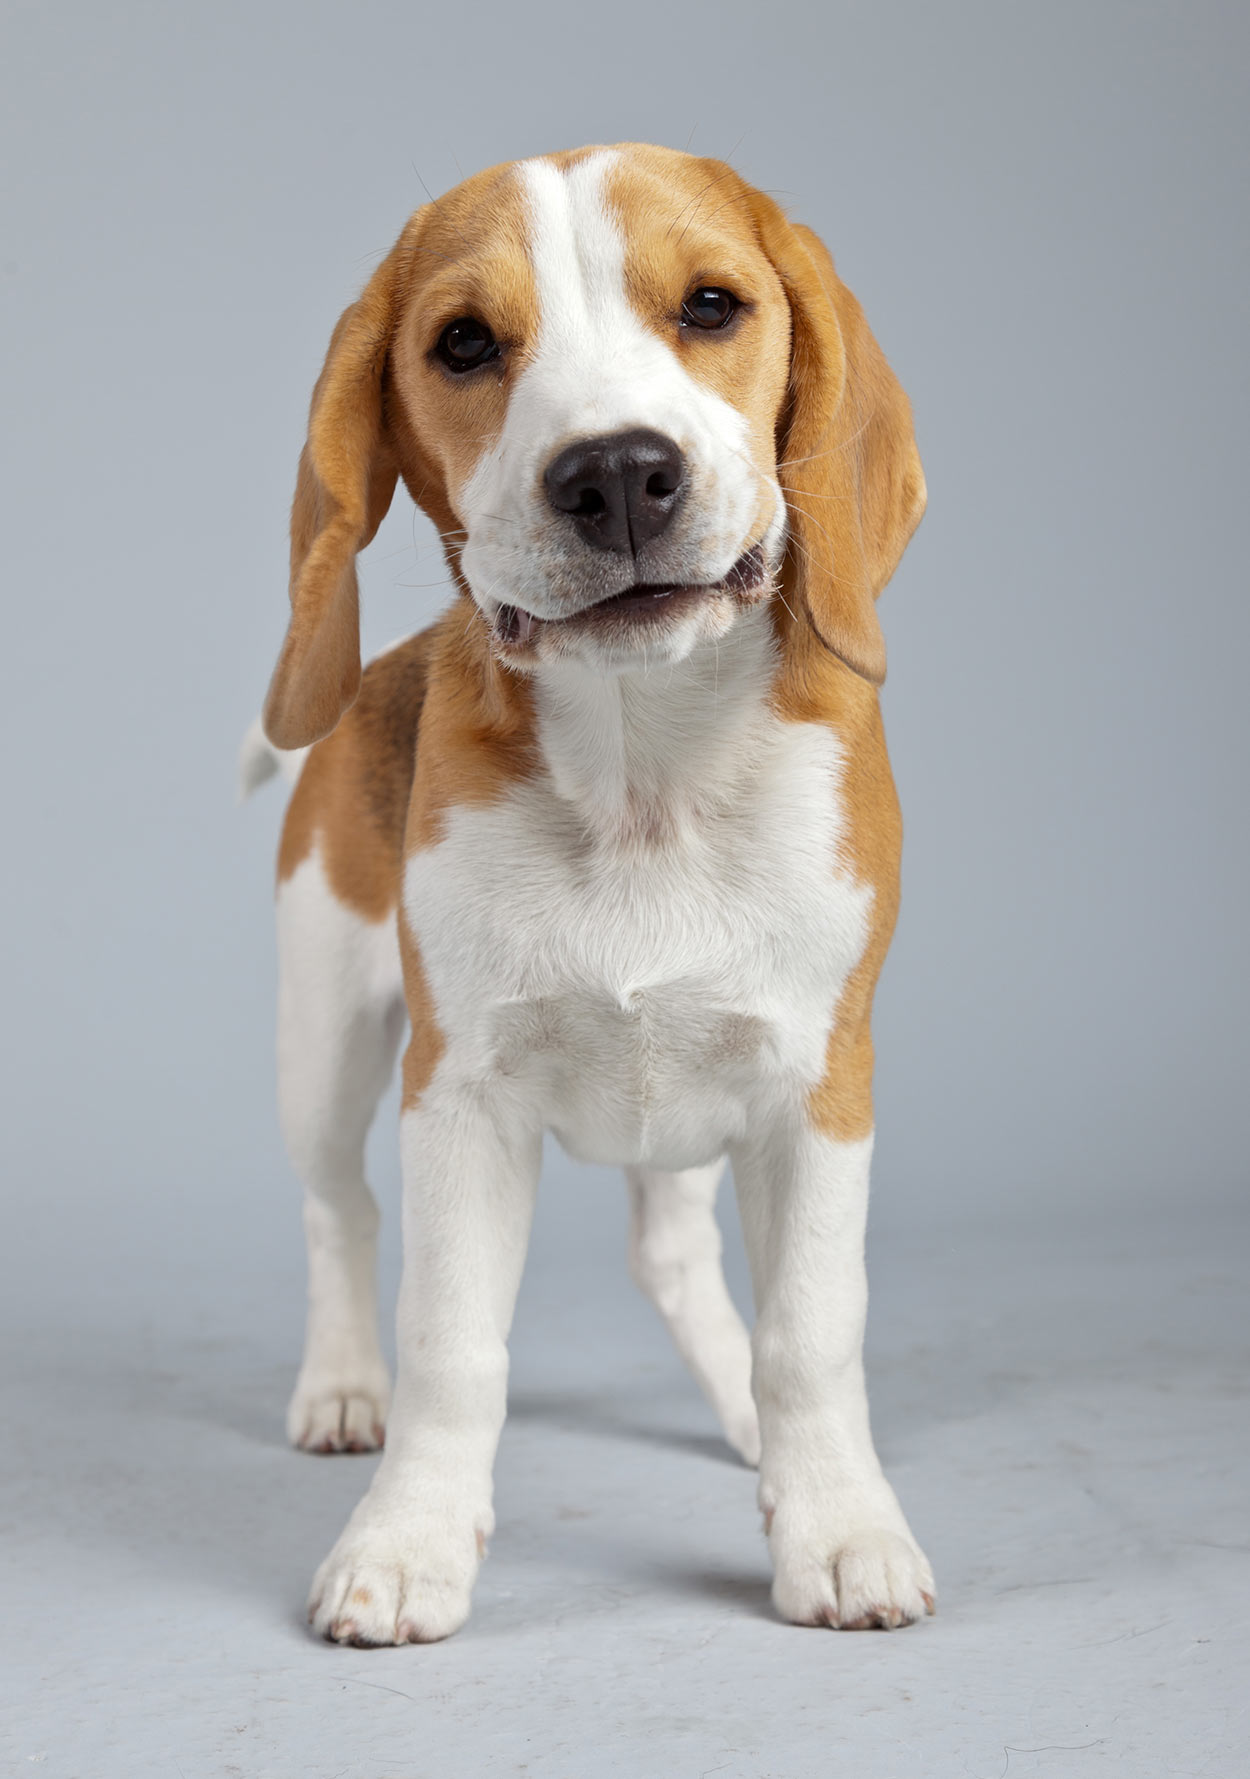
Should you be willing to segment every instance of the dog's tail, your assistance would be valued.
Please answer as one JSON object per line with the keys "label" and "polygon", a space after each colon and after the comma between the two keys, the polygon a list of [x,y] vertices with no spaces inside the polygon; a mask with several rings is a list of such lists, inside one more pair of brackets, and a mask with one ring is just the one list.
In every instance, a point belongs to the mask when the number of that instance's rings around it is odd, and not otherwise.
{"label": "dog's tail", "polygon": [[261,719],[256,717],[243,737],[238,756],[238,793],[240,802],[272,777],[279,774],[290,783],[294,783],[298,777],[308,751],[308,747],[286,750],[275,747],[264,734]]}

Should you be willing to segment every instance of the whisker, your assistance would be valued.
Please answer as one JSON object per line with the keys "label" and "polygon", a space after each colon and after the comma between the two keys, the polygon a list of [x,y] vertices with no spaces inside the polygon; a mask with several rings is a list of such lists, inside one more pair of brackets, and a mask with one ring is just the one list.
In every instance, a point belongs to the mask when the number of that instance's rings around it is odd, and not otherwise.
{"label": "whisker", "polygon": [[[700,206],[707,192],[730,176],[737,177],[735,170],[731,167],[727,166],[723,172],[712,179],[703,189],[698,198],[694,209],[678,237],[677,245],[681,244],[685,234],[698,218]],[[740,198],[746,194],[735,194]]]}
{"label": "whisker", "polygon": [[778,487],[792,496],[813,499],[823,499],[827,501],[838,501],[845,502],[852,501],[854,497],[848,493],[800,488],[778,481]]}
{"label": "whisker", "polygon": [[409,242],[406,246],[406,252],[413,254],[426,254],[432,257],[436,257],[448,264],[453,265],[459,263],[451,257],[428,246],[413,242]]}
{"label": "whisker", "polygon": [[[684,215],[694,207],[694,214],[686,224],[687,230],[697,213],[697,207],[709,191],[729,177],[737,175],[732,167],[726,166],[720,173],[713,176],[690,201],[679,210],[666,231],[666,240]],[[686,229],[683,229],[679,242],[684,236]]]}
{"label": "whisker", "polygon": [[818,519],[796,500],[792,498],[791,504],[796,511],[824,537],[832,549],[833,541],[828,532]]}
{"label": "whisker", "polygon": [[780,585],[776,590],[776,595],[793,622],[797,624],[797,618],[781,590]]}
{"label": "whisker", "polygon": [[788,538],[788,544],[793,547],[806,562],[815,574],[826,577],[835,585],[855,589],[857,582],[836,572],[830,562],[818,563],[808,548],[792,531]]}
{"label": "whisker", "polygon": [[[730,196],[712,212],[702,219],[709,224],[725,209],[735,204],[748,203],[748,193],[740,192]],[[692,223],[697,218],[691,218]]]}
{"label": "whisker", "polygon": [[[803,463],[817,461],[840,453],[847,450],[861,438],[874,419],[877,411],[874,405],[853,432],[827,451],[817,451],[802,457],[786,458],[779,460],[778,469],[798,466]],[[836,422],[838,415],[834,414],[822,429],[822,437]]]}
{"label": "whisker", "polygon": [[[434,195],[413,161],[410,163],[413,171],[441,220],[445,220],[439,201]],[[471,250],[472,244],[456,224],[452,222],[451,227],[464,243]]]}

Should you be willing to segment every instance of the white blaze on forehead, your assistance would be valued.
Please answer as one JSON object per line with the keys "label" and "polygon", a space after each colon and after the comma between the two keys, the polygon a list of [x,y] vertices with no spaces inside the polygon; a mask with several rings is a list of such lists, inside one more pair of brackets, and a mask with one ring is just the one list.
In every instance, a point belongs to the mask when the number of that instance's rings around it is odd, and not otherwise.
{"label": "white blaze on forehead", "polygon": [[525,406],[540,406],[572,436],[639,425],[669,432],[681,444],[710,427],[737,449],[747,440],[746,418],[689,377],[673,350],[645,326],[628,299],[625,271],[626,241],[607,201],[607,176],[620,157],[615,151],[600,151],[564,171],[545,159],[522,163],[519,170],[528,201],[531,258],[538,295],[539,327],[536,354],[523,379]]}
{"label": "white blaze on forehead", "polygon": [[605,204],[605,177],[618,157],[609,151],[593,154],[563,173],[549,160],[523,162],[519,170],[526,191],[530,221],[530,252],[538,293],[541,322],[541,350],[576,346],[598,327],[620,326],[624,307],[626,324],[637,324],[624,294],[625,242]]}
{"label": "white blaze on forehead", "polygon": [[[528,246],[537,295],[537,327],[511,395],[503,428],[459,493],[460,515],[469,535],[461,563],[472,588],[483,604],[515,602],[542,616],[558,616],[571,599],[583,603],[586,547],[546,502],[542,474],[557,451],[575,440],[635,428],[650,428],[674,439],[686,456],[689,489],[680,515],[655,552],[655,579],[717,581],[744,550],[759,502],[760,476],[750,462],[748,418],[687,372],[675,348],[649,328],[630,303],[626,275],[627,216],[618,220],[609,201],[606,180],[620,157],[616,151],[598,151],[564,170],[549,160],[524,161],[517,167],[528,222]],[[685,292],[672,292],[675,314]]]}

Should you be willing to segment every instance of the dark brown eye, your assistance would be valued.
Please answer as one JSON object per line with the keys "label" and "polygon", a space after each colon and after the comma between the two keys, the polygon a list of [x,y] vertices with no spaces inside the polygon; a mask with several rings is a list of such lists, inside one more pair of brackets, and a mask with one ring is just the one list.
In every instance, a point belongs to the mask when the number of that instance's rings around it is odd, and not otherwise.
{"label": "dark brown eye", "polygon": [[740,307],[739,300],[728,290],[717,287],[698,287],[687,295],[682,305],[681,324],[708,330],[713,330],[725,327]]}
{"label": "dark brown eye", "polygon": [[462,372],[474,369],[499,356],[499,346],[489,326],[470,317],[464,317],[449,324],[440,337],[435,350],[442,362],[453,372]]}

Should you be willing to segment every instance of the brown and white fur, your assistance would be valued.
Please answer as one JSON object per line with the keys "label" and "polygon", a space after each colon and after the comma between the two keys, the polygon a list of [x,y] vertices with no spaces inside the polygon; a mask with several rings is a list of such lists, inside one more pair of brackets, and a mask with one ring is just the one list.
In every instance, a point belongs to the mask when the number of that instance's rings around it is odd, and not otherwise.
{"label": "brown and white fur", "polygon": [[[327,1638],[366,1645],[438,1639],[462,1625],[492,1524],[492,1465],[505,1413],[508,1336],[547,1129],[576,1157],[625,1167],[632,1203],[631,1265],[759,1484],[780,1613],[794,1623],[894,1627],[932,1611],[935,1584],[874,1453],[863,1377],[864,1233],[872,1136],[870,1001],[896,916],[900,826],[877,701],[885,651],[874,607],[924,509],[924,485],[907,401],[821,243],[720,162],[628,144],[495,167],[419,211],[336,329],[315,393],[292,516],[291,622],[247,768],[254,780],[286,749],[297,772],[278,863],[280,1097],[286,1140],[304,1187],[310,1290],[306,1350],[288,1417],[291,1440],[311,1451],[386,1448],[372,1484],[313,1582],[309,1617]],[[360,670],[355,556],[379,527],[399,478],[441,532],[458,595],[443,618]],[[677,448],[681,486],[648,482],[646,499],[667,504],[661,529],[607,549],[550,493],[549,469],[561,452],[642,429]],[[411,1029],[403,1065],[404,1262],[394,1399],[378,1343],[374,1279],[376,1208],[361,1169],[366,1132],[398,1051],[406,1015]],[[736,1181],[758,1316],[749,1338],[722,1279],[713,1196],[727,1155]],[[445,329],[466,317],[491,330],[499,350],[468,373],[439,357]],[[685,299],[707,286],[738,302],[724,327],[691,326]]]}

